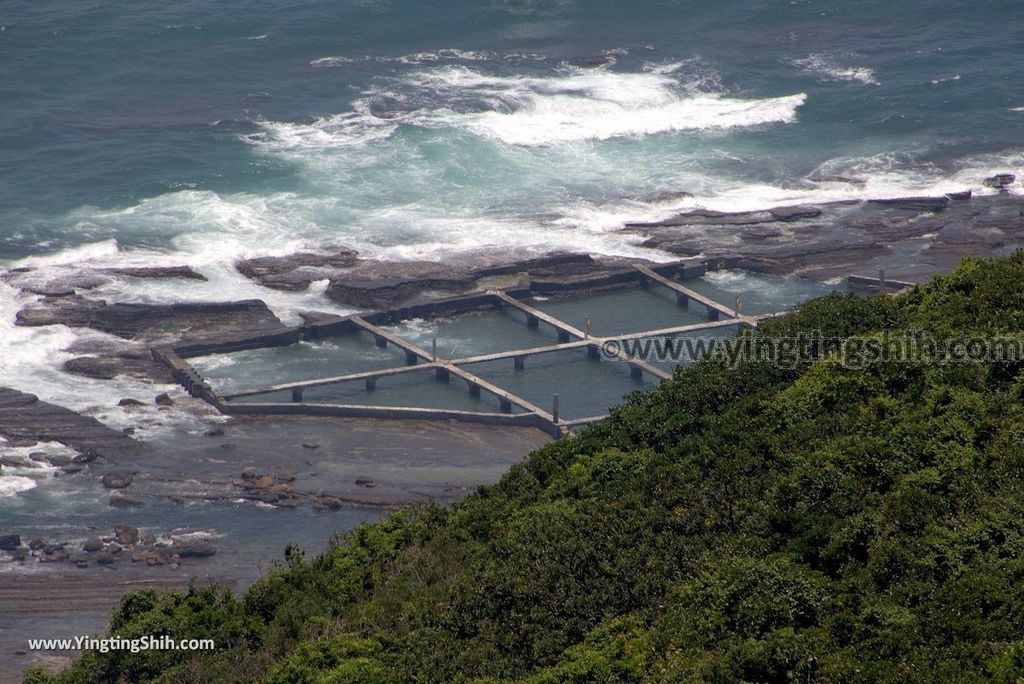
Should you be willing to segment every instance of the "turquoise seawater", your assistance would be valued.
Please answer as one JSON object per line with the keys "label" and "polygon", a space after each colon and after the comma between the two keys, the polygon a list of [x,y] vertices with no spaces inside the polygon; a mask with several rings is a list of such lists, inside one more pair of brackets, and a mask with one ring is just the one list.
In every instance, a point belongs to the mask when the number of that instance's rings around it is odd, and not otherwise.
{"label": "turquoise seawater", "polygon": [[[691,191],[699,204],[734,207],[856,194],[883,195],[946,184],[975,186],[986,171],[1020,166],[1024,108],[1024,9],[1015,1],[887,0],[794,0],[589,2],[568,0],[422,3],[405,0],[306,2],[256,1],[176,2],[4,2],[0,15],[0,258],[12,259],[89,244],[76,258],[123,259],[134,249],[179,252],[209,268],[245,255],[341,243],[388,258],[425,258],[495,247],[580,248],[628,254],[629,240],[609,233],[624,220],[675,208],[646,201],[665,191]],[[830,174],[865,178],[866,188],[810,180]]]}
{"label": "turquoise seawater", "polygon": [[[70,0],[0,3],[0,267],[32,266],[39,282],[88,267],[189,263],[210,282],[113,279],[92,294],[113,301],[166,301],[262,298],[287,322],[308,309],[340,310],[322,297],[323,282],[302,293],[271,292],[242,277],[232,265],[239,258],[343,245],[383,259],[457,259],[479,253],[572,250],[666,258],[637,245],[638,236],[619,231],[625,221],[659,217],[689,206],[734,209],[852,197],[882,197],[974,187],[990,172],[1024,169],[1024,9],[1016,1],[886,0],[748,0],[727,2],[535,0],[428,3],[397,0],[163,2]],[[72,345],[103,336],[61,327],[15,328],[13,315],[36,298],[0,282],[0,381],[120,424],[124,419],[112,406],[120,396],[151,397],[152,388],[136,383],[70,380],[60,369]]]}

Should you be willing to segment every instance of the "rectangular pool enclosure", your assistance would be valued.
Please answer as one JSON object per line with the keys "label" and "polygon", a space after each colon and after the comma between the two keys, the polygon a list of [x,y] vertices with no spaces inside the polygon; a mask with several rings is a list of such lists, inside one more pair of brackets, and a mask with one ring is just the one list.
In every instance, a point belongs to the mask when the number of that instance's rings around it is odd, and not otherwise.
{"label": "rectangular pool enclosure", "polygon": [[539,428],[553,437],[602,418],[625,394],[671,377],[674,363],[637,360],[608,361],[602,351],[605,342],[668,337],[729,337],[830,288],[810,281],[764,276],[734,270],[737,258],[691,259],[660,264],[635,263],[593,274],[576,275],[423,302],[393,309],[330,317],[278,331],[210,342],[198,341],[153,350],[155,357],[171,368],[178,383],[225,414],[309,415],[395,419],[448,420]]}

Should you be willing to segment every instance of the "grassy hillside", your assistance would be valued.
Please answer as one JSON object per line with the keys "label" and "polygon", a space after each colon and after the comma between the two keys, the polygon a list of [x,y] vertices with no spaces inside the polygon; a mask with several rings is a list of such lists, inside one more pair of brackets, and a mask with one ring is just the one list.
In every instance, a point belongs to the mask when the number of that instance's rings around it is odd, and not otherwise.
{"label": "grassy hillside", "polygon": [[[338,538],[329,551],[313,560],[290,548],[282,565],[238,598],[215,588],[196,588],[186,593],[139,592],[126,597],[112,619],[114,634],[214,638],[222,648],[208,655],[173,652],[87,654],[56,678],[30,672],[30,682],[314,682],[471,681],[480,682],[799,681],[803,682],[1014,681],[1024,667],[1024,364],[909,362],[850,367],[831,356],[788,369],[761,362],[696,364],[650,393],[634,395],[607,420],[536,452],[502,479],[451,508],[411,507]],[[939,340],[959,335],[1020,335],[1024,329],[1024,252],[1005,259],[966,261],[955,271],[897,298],[830,294],[750,335],[785,336],[805,331],[877,341],[884,332],[925,331]]]}

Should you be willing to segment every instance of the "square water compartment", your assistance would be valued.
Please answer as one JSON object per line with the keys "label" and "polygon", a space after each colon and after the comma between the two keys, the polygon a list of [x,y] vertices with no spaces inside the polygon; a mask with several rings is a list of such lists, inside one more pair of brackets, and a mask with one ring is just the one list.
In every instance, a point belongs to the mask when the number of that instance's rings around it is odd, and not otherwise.
{"label": "square water compartment", "polygon": [[542,325],[537,328],[529,328],[523,313],[506,307],[489,311],[472,312],[456,316],[430,319],[411,319],[384,329],[428,352],[432,350],[432,341],[436,336],[438,357],[442,359],[461,358],[553,344],[557,342],[557,333],[549,326]]}
{"label": "square water compartment", "polygon": [[[408,407],[455,410],[478,412],[500,412],[498,399],[484,391],[479,398],[469,394],[466,382],[453,375],[448,382],[437,381],[434,369],[424,368],[406,373],[376,378],[375,389],[368,390],[363,380],[304,388],[303,393],[304,403],[394,407]],[[291,391],[278,391],[238,398],[237,403],[291,403]],[[513,407],[514,412],[522,410]]]}
{"label": "square water compartment", "polygon": [[755,315],[779,312],[790,309],[807,300],[826,295],[839,287],[817,282],[804,278],[767,275],[738,270],[720,270],[706,273],[702,278],[688,281],[684,284],[691,289],[731,308],[735,305],[736,296],[740,297],[742,314]]}
{"label": "square water compartment", "polygon": [[585,332],[587,319],[591,321],[592,334],[596,336],[607,336],[707,322],[708,318],[704,306],[693,304],[688,308],[676,305],[674,292],[665,288],[653,287],[649,289],[636,288],[577,298],[544,300],[533,298],[529,303],[542,311]]}
{"label": "square water compartment", "polygon": [[632,378],[628,364],[616,361],[588,359],[585,350],[568,350],[532,355],[525,359],[525,370],[515,371],[513,359],[466,365],[465,369],[549,412],[552,408],[554,393],[560,394],[560,418],[565,419],[581,418],[604,414],[613,406],[621,402],[623,396],[632,391],[655,385],[661,380],[645,374],[642,380]]}
{"label": "square water compartment", "polygon": [[313,341],[305,341],[283,347],[263,348],[194,358],[189,361],[200,375],[208,380],[217,393],[226,394],[259,387],[401,366],[405,364],[405,353],[391,344],[385,349],[378,348],[369,333],[359,332]]}

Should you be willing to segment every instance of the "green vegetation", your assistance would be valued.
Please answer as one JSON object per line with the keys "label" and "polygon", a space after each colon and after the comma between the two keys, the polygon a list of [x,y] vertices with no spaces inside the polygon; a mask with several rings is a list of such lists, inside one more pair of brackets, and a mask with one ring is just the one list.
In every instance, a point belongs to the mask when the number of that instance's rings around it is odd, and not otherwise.
{"label": "green vegetation", "polygon": [[[289,548],[285,562],[238,599],[213,587],[185,593],[140,592],[126,597],[113,617],[112,632],[126,637],[156,634],[217,640],[217,652],[88,653],[55,679],[31,671],[29,682],[260,682],[279,683],[467,682],[814,681],[832,682],[1017,681],[1024,671],[1024,363],[886,363],[855,370],[829,357],[788,370],[750,361],[733,368],[709,360],[685,369],[653,392],[631,396],[608,420],[539,450],[495,485],[485,487],[452,508],[413,506],[340,537],[323,556],[310,560]],[[1018,334],[1024,330],[1024,252],[1005,259],[967,260],[953,272],[896,298],[830,294],[751,334],[792,335],[800,331],[867,337],[886,331],[927,331],[938,339],[961,334]]]}

